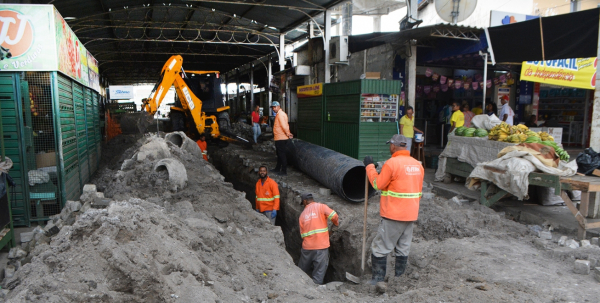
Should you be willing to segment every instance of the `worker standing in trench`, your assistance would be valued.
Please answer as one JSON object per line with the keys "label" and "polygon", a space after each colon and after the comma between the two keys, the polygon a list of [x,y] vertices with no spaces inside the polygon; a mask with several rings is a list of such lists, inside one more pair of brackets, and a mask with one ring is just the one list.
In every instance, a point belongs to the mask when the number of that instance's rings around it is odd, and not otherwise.
{"label": "worker standing in trench", "polygon": [[335,226],[339,226],[339,219],[337,213],[326,205],[321,203],[315,202],[311,193],[305,193],[301,195],[301,203],[305,208],[301,214],[299,219],[300,231],[303,241],[301,251],[301,256],[298,265],[305,273],[312,277],[314,283],[321,285],[323,281],[328,265],[329,259],[328,249],[330,245],[327,219],[331,220]]}
{"label": "worker standing in trench", "polygon": [[372,279],[369,284],[375,284],[383,281],[386,274],[386,260],[388,254],[395,250],[395,276],[398,277],[403,274],[406,268],[412,237],[414,223],[418,217],[419,203],[422,192],[424,170],[420,162],[411,157],[407,148],[409,139],[402,135],[396,134],[388,142],[392,156],[383,166],[380,174],[378,174],[371,156],[366,156],[364,160],[367,176],[374,189],[381,190],[380,205],[380,216],[382,217],[377,234],[371,245],[372,253],[371,257],[372,263]]}
{"label": "worker standing in trench", "polygon": [[203,132],[200,136],[199,140],[197,141],[196,142],[202,153],[204,160],[208,161],[207,147],[206,136]]}
{"label": "worker standing in trench", "polygon": [[269,178],[268,175],[267,167],[263,165],[259,167],[259,179],[256,185],[255,194],[256,192],[256,198],[255,203],[256,207],[256,211],[261,213],[265,215],[270,221],[272,225],[275,225],[277,213],[279,209],[280,203],[280,195],[278,185],[274,180]]}
{"label": "worker standing in trench", "polygon": [[277,174],[283,176],[287,175],[287,160],[286,156],[287,144],[289,139],[294,138],[289,129],[288,118],[286,113],[282,111],[279,102],[273,100],[271,107],[276,114],[273,128],[273,132],[276,150],[277,160],[276,168],[271,171]]}

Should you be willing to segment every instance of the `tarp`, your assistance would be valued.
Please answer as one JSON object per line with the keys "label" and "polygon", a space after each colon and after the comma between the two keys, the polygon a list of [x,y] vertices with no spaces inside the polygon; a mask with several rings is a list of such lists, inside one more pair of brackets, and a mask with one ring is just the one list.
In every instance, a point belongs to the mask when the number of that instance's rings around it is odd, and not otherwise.
{"label": "tarp", "polygon": [[570,58],[583,58],[596,57],[597,53],[599,26],[600,8],[566,14],[520,22],[502,26],[491,27],[487,30],[493,54],[496,62],[517,62],[543,60],[550,60]]}
{"label": "tarp", "polygon": [[467,186],[471,189],[475,190],[479,188],[477,180],[481,179],[489,181],[493,183],[500,188],[517,197],[519,200],[528,199],[529,173],[536,171],[561,176],[573,176],[577,171],[577,165],[575,161],[568,162],[560,161],[557,168],[550,167],[543,164],[536,156],[529,152],[514,150],[495,160],[487,162],[479,163],[471,173],[467,179]]}

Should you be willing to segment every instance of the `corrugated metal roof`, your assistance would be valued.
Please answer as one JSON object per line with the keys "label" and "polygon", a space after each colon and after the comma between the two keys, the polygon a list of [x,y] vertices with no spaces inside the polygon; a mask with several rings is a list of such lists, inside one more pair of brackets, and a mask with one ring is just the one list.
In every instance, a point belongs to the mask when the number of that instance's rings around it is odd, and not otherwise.
{"label": "corrugated metal roof", "polygon": [[[283,0],[244,1],[224,0],[171,0],[167,2],[151,0],[62,0],[52,2],[63,17],[75,17],[69,24],[86,47],[99,61],[101,75],[114,84],[154,82],[167,59],[174,54],[181,54],[184,58],[184,68],[198,70],[211,70],[228,71],[274,51],[273,45],[279,45],[279,33],[286,33],[286,40],[290,41],[306,34],[291,30],[309,20],[309,16],[316,16],[328,8],[339,4],[343,0],[315,0],[305,1]],[[45,4],[49,1],[36,0],[41,4]]]}

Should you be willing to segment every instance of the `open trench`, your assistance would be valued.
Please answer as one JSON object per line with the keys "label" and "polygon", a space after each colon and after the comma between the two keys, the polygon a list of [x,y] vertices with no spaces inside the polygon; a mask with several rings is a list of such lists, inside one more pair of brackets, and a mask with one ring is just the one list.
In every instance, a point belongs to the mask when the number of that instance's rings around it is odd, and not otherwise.
{"label": "open trench", "polygon": [[[284,237],[287,252],[291,255],[296,265],[299,261],[302,242],[300,235],[298,219],[304,207],[300,205],[300,194],[304,192],[312,192],[316,201],[325,203],[337,212],[340,217],[340,226],[336,231],[332,231],[332,226],[330,222],[330,261],[324,282],[345,280],[346,272],[359,276],[361,264],[362,234],[364,204],[348,202],[333,194],[328,196],[320,196],[318,189],[325,186],[289,166],[288,176],[284,177],[269,175],[279,184],[280,196],[280,209],[277,216],[276,225],[281,227]],[[258,177],[257,172],[260,165],[266,165],[270,168],[275,167],[275,158],[273,154],[255,150],[244,150],[238,147],[231,146],[221,149],[209,148],[209,154],[213,164],[225,178],[226,182],[232,183],[235,189],[245,192],[247,200],[254,206],[255,196],[254,190]],[[378,198],[370,198],[368,235],[375,231],[378,223]],[[367,244],[371,242],[372,238],[368,238]]]}

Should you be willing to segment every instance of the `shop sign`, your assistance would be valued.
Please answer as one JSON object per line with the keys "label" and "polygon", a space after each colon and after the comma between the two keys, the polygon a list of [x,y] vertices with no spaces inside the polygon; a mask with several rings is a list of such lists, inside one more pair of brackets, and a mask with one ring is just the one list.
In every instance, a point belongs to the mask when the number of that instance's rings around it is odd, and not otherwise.
{"label": "shop sign", "polygon": [[12,57],[0,61],[0,70],[5,71],[47,71],[56,70],[56,57],[54,36],[50,25],[52,21],[52,13],[53,6],[47,5],[0,5],[0,45],[10,51]]}
{"label": "shop sign", "polygon": [[523,62],[521,73],[521,80],[536,82],[561,86],[588,89],[595,89],[595,76],[596,72],[597,58],[572,58],[567,59],[540,61],[529,61]]}
{"label": "shop sign", "polygon": [[506,25],[510,24],[539,18],[539,16],[514,13],[506,12],[491,10],[490,21],[490,27],[497,26]]}
{"label": "shop sign", "polygon": [[316,84],[300,86],[297,87],[297,97],[300,98],[312,97],[317,96],[321,96],[323,91],[323,85],[322,83],[318,83]]}
{"label": "shop sign", "polygon": [[80,83],[90,87],[96,91],[100,91],[98,63],[82,44],[53,5],[34,5],[0,4],[0,45],[9,50],[13,57],[0,61],[0,71],[60,71],[71,77]]}
{"label": "shop sign", "polygon": [[123,100],[132,99],[134,98],[133,93],[133,86],[109,86],[109,96],[111,100]]}

